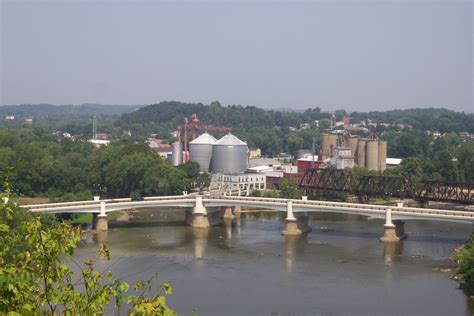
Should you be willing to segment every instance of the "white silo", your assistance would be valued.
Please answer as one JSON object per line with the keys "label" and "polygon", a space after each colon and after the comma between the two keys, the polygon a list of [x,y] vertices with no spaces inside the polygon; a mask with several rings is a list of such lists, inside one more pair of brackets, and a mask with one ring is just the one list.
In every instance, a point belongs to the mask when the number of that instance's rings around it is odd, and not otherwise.
{"label": "white silo", "polygon": [[213,145],[218,140],[208,133],[204,133],[189,143],[189,147],[190,161],[197,162],[200,166],[200,170],[208,172],[210,170],[212,157],[213,153]]}
{"label": "white silo", "polygon": [[181,143],[179,142],[175,142],[173,143],[172,144],[172,165],[175,166],[182,164],[183,158],[183,148]]}

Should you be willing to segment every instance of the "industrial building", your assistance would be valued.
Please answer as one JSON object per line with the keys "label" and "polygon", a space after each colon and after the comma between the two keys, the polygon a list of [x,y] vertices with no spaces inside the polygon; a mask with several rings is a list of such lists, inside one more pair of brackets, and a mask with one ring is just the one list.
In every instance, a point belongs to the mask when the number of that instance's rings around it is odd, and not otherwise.
{"label": "industrial building", "polygon": [[331,165],[335,165],[337,170],[338,169],[353,168],[354,166],[354,156],[353,156],[351,148],[347,147],[337,147],[334,152],[334,154],[331,159]]}
{"label": "industrial building", "polygon": [[214,174],[211,179],[211,187],[216,188],[222,189],[226,191],[232,190],[230,191],[240,190],[244,194],[248,195],[251,191],[256,190],[266,190],[266,175],[262,173],[244,173],[242,174]]}
{"label": "industrial building", "polygon": [[[230,133],[229,129],[224,127],[202,127],[198,124],[199,120],[194,114],[191,121],[192,133],[192,141],[187,142],[189,121],[185,118],[183,127],[178,127],[176,135],[178,140],[171,145],[172,154],[171,158],[173,166],[177,166],[187,161],[192,161],[199,164],[201,172],[207,172],[211,173],[211,188],[218,188],[226,190],[241,190],[248,193],[253,190],[266,190],[266,177],[263,173],[247,172],[249,156],[249,149],[247,144],[234,135]],[[213,136],[206,130],[229,131],[228,133],[218,140]],[[196,131],[204,129],[204,132],[198,136]],[[181,138],[181,129],[185,133]]]}
{"label": "industrial building", "polygon": [[323,134],[323,138],[322,153],[331,158],[331,164],[336,166],[337,169],[343,169],[347,167],[351,168],[354,166],[364,167],[370,170],[383,172],[386,168],[387,150],[387,142],[372,137],[367,139],[340,134]]}

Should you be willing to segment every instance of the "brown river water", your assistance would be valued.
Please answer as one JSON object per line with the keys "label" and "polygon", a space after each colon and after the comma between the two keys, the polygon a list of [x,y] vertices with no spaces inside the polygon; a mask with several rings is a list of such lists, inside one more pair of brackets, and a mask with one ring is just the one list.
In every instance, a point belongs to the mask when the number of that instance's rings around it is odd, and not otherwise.
{"label": "brown river water", "polygon": [[113,258],[110,262],[98,261],[96,269],[112,271],[116,277],[124,278],[130,282],[148,278],[157,273],[160,279],[171,280],[174,293],[168,297],[168,304],[182,315],[191,315],[194,310],[200,315],[472,315],[474,309],[469,299],[451,278],[455,268],[451,259],[454,249],[466,241],[472,229],[471,225],[431,221],[407,221],[404,227],[409,239],[393,244],[382,244],[378,239],[383,233],[383,221],[348,215],[326,214],[311,214],[309,224],[314,230],[306,235],[291,238],[280,235],[284,225],[283,215],[275,212],[243,213],[239,221],[207,229],[194,230],[184,224],[184,212],[175,210],[133,212],[129,222],[109,222],[109,232],[85,239],[74,254],[77,261],[96,256],[97,242],[107,240]]}

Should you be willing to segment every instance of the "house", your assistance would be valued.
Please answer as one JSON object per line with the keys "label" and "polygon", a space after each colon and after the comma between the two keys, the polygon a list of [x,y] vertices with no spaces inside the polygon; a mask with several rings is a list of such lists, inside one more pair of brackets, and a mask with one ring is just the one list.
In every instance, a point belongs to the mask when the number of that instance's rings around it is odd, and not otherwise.
{"label": "house", "polygon": [[259,148],[249,148],[249,158],[256,158],[261,157],[261,149]]}

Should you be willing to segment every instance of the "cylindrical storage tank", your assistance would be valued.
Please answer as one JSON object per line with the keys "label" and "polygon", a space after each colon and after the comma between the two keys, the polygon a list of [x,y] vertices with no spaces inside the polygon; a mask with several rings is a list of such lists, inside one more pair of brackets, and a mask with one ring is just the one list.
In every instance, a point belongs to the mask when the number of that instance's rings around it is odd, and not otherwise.
{"label": "cylindrical storage tank", "polygon": [[357,150],[357,163],[359,167],[366,167],[366,140],[360,140],[358,141]]}
{"label": "cylindrical storage tank", "polygon": [[218,140],[208,133],[204,133],[189,143],[189,149],[190,161],[197,162],[200,166],[200,170],[208,172],[210,170],[212,157],[213,153],[213,145]]}
{"label": "cylindrical storage tank", "polygon": [[360,140],[356,137],[349,137],[347,140],[347,146],[350,147],[352,156],[353,156],[357,163],[357,157],[356,153],[358,144],[358,140]]}
{"label": "cylindrical storage tank", "polygon": [[247,144],[239,139],[235,136],[229,133],[217,141],[213,146],[212,169],[213,173],[226,173],[230,174],[235,173],[242,173],[246,171],[248,159],[248,148]]}
{"label": "cylindrical storage tank", "polygon": [[367,142],[366,147],[366,165],[367,169],[371,170],[378,171],[379,158],[378,157],[378,142],[376,141],[371,140]]}
{"label": "cylindrical storage tank", "polygon": [[330,147],[329,146],[329,134],[323,134],[322,137],[322,152],[327,156],[329,156]]}
{"label": "cylindrical storage tank", "polygon": [[183,151],[182,144],[179,142],[175,142],[173,143],[172,144],[172,165],[175,166],[182,164],[183,158]]}
{"label": "cylindrical storage tank", "polygon": [[329,152],[329,156],[332,157],[334,152],[337,147],[338,135],[334,134],[329,134],[328,139]]}
{"label": "cylindrical storage tank", "polygon": [[379,141],[378,143],[378,147],[379,171],[383,172],[386,168],[387,149],[387,142],[385,141]]}

